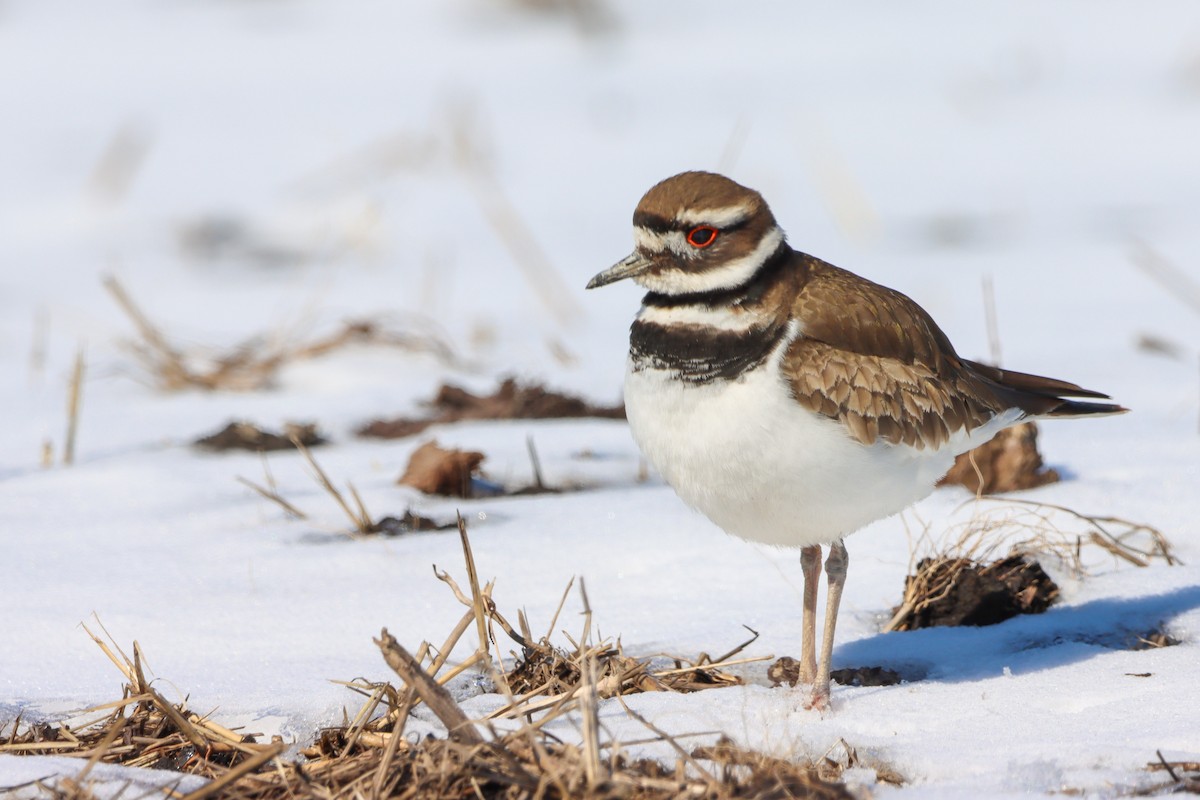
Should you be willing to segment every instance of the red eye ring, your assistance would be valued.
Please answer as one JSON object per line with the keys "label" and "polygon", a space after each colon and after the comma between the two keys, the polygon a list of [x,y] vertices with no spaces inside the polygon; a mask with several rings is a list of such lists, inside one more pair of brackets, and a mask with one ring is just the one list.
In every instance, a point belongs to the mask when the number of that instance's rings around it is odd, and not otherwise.
{"label": "red eye ring", "polygon": [[702,225],[696,227],[689,231],[686,238],[688,243],[695,248],[702,249],[707,247],[713,244],[717,237],[718,231],[714,226]]}

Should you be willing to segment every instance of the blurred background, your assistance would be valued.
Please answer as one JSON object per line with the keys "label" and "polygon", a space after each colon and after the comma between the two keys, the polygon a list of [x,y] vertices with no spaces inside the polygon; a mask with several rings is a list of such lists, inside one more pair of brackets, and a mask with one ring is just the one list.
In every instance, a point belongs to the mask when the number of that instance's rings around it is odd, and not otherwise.
{"label": "blurred background", "polygon": [[[370,349],[286,365],[271,386],[291,390],[270,407],[299,415],[334,402],[348,425],[389,405],[414,403],[449,373],[482,380],[515,373],[612,401],[619,396],[627,326],[639,299],[635,286],[584,294],[586,279],[629,252],[631,210],[652,183],[684,169],[716,169],[764,193],[795,246],[911,295],[934,315],[965,355],[1091,384],[1194,433],[1200,300],[1197,292],[1200,198],[1200,8],[1192,2],[931,3],[641,2],[634,0],[446,0],[437,3],[286,0],[126,0],[98,3],[0,1],[0,353],[7,370],[2,402],[33,424],[4,431],[4,469],[30,464],[42,440],[62,427],[63,389],[78,345],[87,349],[89,390],[118,402],[155,384],[120,345],[139,335],[105,275],[179,347],[231,348],[249,340],[313,340],[362,319],[420,344],[404,354]],[[122,405],[93,403],[90,447],[116,446]],[[147,438],[179,433],[169,406],[147,406],[138,418]],[[210,416],[253,410],[265,386],[247,395],[204,399]]]}

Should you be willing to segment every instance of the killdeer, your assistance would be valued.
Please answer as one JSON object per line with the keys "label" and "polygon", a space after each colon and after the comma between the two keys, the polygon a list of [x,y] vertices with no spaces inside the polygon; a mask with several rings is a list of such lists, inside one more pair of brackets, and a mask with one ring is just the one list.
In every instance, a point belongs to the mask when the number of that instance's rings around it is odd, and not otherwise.
{"label": "killdeer", "polygon": [[[679,496],[731,535],[773,545],[798,546],[804,580],[800,679],[812,687],[811,706],[828,706],[834,629],[848,565],[844,537],[927,496],[958,455],[992,438],[998,431],[1029,418],[1094,416],[1124,412],[1118,405],[1069,399],[1108,397],[1068,382],[995,368],[961,358],[930,316],[909,297],[791,248],[762,195],[719,174],[688,171],[660,182],[644,195],[633,214],[634,253],[591,279],[589,289],[629,278],[648,291],[632,326],[624,390],[628,420],[637,445]],[[825,566],[828,588],[820,661],[816,656],[816,603],[823,543],[830,546]]]}

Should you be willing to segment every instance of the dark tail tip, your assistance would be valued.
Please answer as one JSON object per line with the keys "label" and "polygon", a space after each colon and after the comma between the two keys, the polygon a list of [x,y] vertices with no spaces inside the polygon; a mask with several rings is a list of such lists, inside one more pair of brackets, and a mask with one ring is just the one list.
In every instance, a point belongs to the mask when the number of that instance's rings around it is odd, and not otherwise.
{"label": "dark tail tip", "polygon": [[1102,403],[1068,400],[1064,400],[1044,415],[1052,417],[1106,416],[1127,413],[1129,409],[1116,404]]}

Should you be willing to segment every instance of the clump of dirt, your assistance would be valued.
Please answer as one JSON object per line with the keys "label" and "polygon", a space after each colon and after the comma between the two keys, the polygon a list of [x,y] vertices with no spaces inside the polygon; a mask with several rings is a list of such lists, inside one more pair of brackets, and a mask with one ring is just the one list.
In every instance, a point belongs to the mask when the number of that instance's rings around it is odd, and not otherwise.
{"label": "clump of dirt", "polygon": [[374,532],[386,536],[397,536],[415,532],[439,531],[457,528],[457,523],[453,521],[443,523],[431,518],[416,514],[411,509],[407,509],[401,517],[387,516],[374,523]]}
{"label": "clump of dirt", "polygon": [[1180,641],[1168,633],[1160,627],[1150,631],[1134,636],[1129,649],[1137,651],[1156,649],[1179,645]]}
{"label": "clump of dirt", "polygon": [[359,428],[357,432],[359,436],[381,438],[402,438],[420,433],[430,426],[468,420],[534,419],[595,417],[617,419],[625,418],[624,406],[597,406],[577,397],[549,390],[539,384],[523,385],[510,378],[503,381],[492,395],[476,395],[458,386],[443,384],[428,406],[430,414],[415,418],[405,417],[375,420]]}
{"label": "clump of dirt", "polygon": [[903,679],[898,672],[879,666],[848,668],[832,670],[830,674],[832,679],[842,686],[873,687],[898,685]]}
{"label": "clump of dirt", "polygon": [[300,424],[292,423],[285,423],[282,433],[276,433],[244,421],[233,421],[216,433],[196,439],[192,444],[199,448],[220,452],[231,450],[264,451],[275,451],[295,448],[294,438],[307,447],[313,447],[327,443],[326,439],[320,435],[315,424],[309,423]]}
{"label": "clump of dirt", "polygon": [[768,667],[767,675],[773,686],[776,687],[786,684],[793,687],[799,684],[800,662],[792,657],[785,656],[778,659]]}
{"label": "clump of dirt", "polygon": [[[864,687],[889,686],[899,684],[902,680],[900,673],[879,666],[831,669],[830,677],[840,685]],[[794,687],[799,683],[800,662],[793,658],[785,656],[772,663],[768,669],[767,675],[775,688],[784,684]]]}
{"label": "clump of dirt", "polygon": [[976,494],[992,494],[1033,488],[1060,481],[1058,471],[1046,469],[1037,445],[1038,430],[1034,422],[1026,422],[1001,431],[995,438],[972,450],[958,456],[953,467],[939,482],[938,486],[961,485]]}
{"label": "clump of dirt", "polygon": [[482,452],[443,448],[432,440],[420,446],[411,456],[405,471],[397,483],[415,488],[425,493],[466,498],[473,497],[472,479],[485,458]]}
{"label": "clump of dirt", "polygon": [[1037,562],[1015,555],[985,564],[964,558],[926,558],[918,562],[915,574],[906,577],[904,601],[896,610],[888,630],[910,630],[939,626],[982,626],[1000,623],[1017,615],[1043,613],[1058,596],[1058,587]]}

